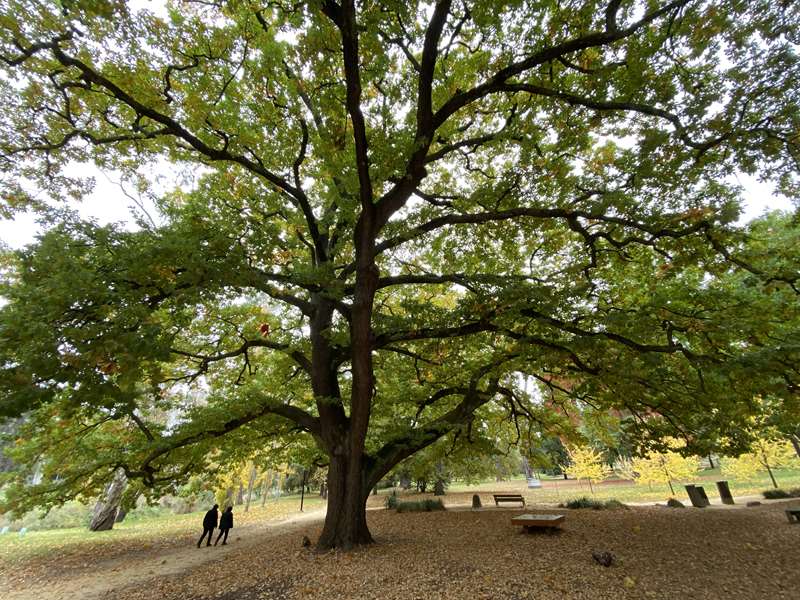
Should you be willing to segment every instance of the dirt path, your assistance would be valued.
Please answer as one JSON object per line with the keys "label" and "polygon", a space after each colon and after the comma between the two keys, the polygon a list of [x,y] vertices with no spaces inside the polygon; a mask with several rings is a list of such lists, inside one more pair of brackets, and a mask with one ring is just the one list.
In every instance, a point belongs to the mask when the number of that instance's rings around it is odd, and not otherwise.
{"label": "dirt path", "polygon": [[252,524],[234,529],[227,546],[219,546],[211,548],[191,546],[172,550],[162,550],[135,558],[125,557],[96,562],[90,571],[80,573],[72,577],[65,573],[55,581],[16,590],[3,590],[3,600],[40,600],[44,598],[51,600],[104,600],[114,597],[114,591],[131,586],[141,586],[151,579],[185,573],[207,563],[220,561],[233,551],[239,552],[252,546],[263,544],[264,539],[299,529],[324,518],[325,512],[324,508],[281,521]]}

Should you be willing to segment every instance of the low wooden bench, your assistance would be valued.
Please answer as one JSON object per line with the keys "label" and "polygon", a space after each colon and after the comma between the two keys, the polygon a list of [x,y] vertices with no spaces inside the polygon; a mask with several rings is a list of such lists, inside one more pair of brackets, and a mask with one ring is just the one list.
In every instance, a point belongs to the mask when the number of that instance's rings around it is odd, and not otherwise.
{"label": "low wooden bench", "polygon": [[522,506],[525,507],[525,500],[523,496],[518,494],[492,494],[497,507],[500,502],[521,502]]}
{"label": "low wooden bench", "polygon": [[784,510],[790,523],[796,523],[800,522],[800,506],[795,508],[791,508]]}
{"label": "low wooden bench", "polygon": [[528,533],[536,529],[544,529],[552,532],[560,528],[561,523],[565,520],[565,515],[561,514],[523,514],[511,518],[512,525],[522,526]]}

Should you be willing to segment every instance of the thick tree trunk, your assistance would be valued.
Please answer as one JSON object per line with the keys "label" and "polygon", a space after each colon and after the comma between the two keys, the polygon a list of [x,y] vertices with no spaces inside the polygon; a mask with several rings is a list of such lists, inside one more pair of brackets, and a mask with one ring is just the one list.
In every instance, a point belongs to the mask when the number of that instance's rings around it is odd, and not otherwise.
{"label": "thick tree trunk", "polygon": [[93,516],[89,526],[90,531],[105,531],[113,528],[124,490],[127,484],[127,478],[122,470],[118,469],[106,491],[105,497],[96,504],[93,512]]}
{"label": "thick tree trunk", "polygon": [[[375,391],[372,357],[373,344],[372,311],[379,273],[374,261],[375,213],[371,195],[362,187],[362,213],[356,226],[354,235],[356,272],[355,291],[349,320],[352,374],[349,414],[345,416],[343,405],[331,402],[330,398],[341,398],[332,350],[324,332],[331,322],[332,307],[328,301],[319,299],[319,311],[312,323],[312,377],[322,428],[322,436],[330,458],[328,474],[328,506],[323,530],[318,542],[319,549],[348,548],[373,542],[366,520],[366,503],[371,487],[378,481],[367,481],[367,466],[364,452],[373,395]],[[320,364],[313,360],[326,358],[327,362]]]}
{"label": "thick tree trunk", "polygon": [[[318,542],[318,548],[323,549],[341,548],[347,550],[359,545],[372,543],[374,541],[367,526],[366,517],[366,503],[370,488],[361,483],[357,486],[348,485],[354,478],[363,481],[364,476],[360,469],[361,457],[356,460],[348,460],[347,457],[335,456],[331,458],[328,473],[328,500],[327,511],[323,530]],[[356,466],[359,470],[353,475],[348,471]]]}

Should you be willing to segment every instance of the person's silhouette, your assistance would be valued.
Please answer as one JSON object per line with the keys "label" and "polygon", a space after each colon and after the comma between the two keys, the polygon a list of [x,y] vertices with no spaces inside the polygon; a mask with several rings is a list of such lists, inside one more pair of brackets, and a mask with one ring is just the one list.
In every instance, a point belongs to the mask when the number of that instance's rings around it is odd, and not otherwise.
{"label": "person's silhouette", "polygon": [[211,540],[213,536],[213,530],[217,527],[218,517],[218,505],[214,504],[211,510],[206,513],[203,522],[203,534],[197,544],[198,549],[201,545],[203,540],[208,533],[207,547],[211,545]]}
{"label": "person's silhouette", "polygon": [[230,505],[221,516],[219,523],[219,528],[220,530],[217,538],[214,543],[215,547],[222,537],[223,539],[222,545],[226,545],[229,530],[233,528],[233,519],[232,508]]}

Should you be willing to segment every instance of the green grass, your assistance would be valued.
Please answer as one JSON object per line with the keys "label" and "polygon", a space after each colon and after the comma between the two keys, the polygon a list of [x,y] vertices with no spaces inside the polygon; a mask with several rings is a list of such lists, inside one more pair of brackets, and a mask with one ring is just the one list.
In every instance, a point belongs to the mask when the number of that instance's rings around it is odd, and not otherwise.
{"label": "green grass", "polygon": [[[640,485],[633,482],[613,483],[609,482],[593,484],[594,494],[590,489],[588,482],[578,482],[561,478],[541,478],[547,487],[535,489],[527,489],[525,479],[521,478],[502,482],[490,481],[469,485],[454,481],[447,490],[454,492],[487,492],[512,491],[525,494],[529,502],[536,502],[556,504],[583,496],[589,496],[598,500],[616,499],[624,503],[651,502],[663,502],[673,495],[667,485]],[[715,482],[721,480],[728,480],[733,496],[761,496],[762,491],[773,487],[766,471],[755,479],[747,481],[737,480],[721,475],[719,468],[703,470],[697,477],[685,482],[703,485],[709,498],[718,498],[718,493]],[[779,486],[785,489],[800,487],[800,470],[779,469],[773,471]],[[673,483],[676,498],[689,502],[682,483]]]}
{"label": "green grass", "polygon": [[[205,511],[179,515],[169,514],[148,515],[115,525],[113,530],[104,532],[91,532],[82,527],[27,532],[23,537],[13,531],[0,536],[0,564],[11,564],[35,558],[43,558],[55,554],[108,552],[115,549],[146,550],[155,546],[166,546],[187,542],[187,538],[199,537],[202,532],[202,519]],[[258,501],[252,504],[248,513],[244,513],[244,506],[234,506],[234,534],[239,527],[258,522],[284,519],[299,512],[300,498],[298,494],[269,500],[263,508]],[[325,502],[315,494],[305,496],[304,511],[309,512],[323,507]]]}

